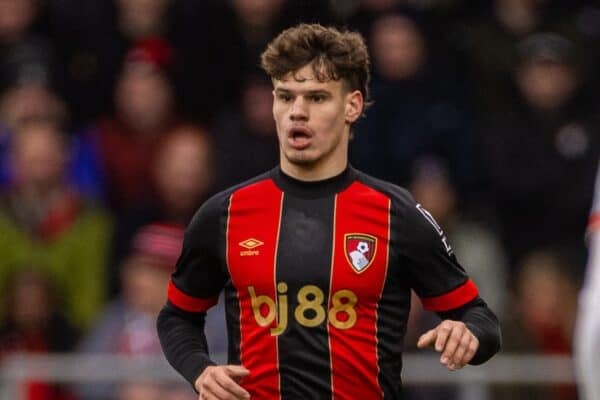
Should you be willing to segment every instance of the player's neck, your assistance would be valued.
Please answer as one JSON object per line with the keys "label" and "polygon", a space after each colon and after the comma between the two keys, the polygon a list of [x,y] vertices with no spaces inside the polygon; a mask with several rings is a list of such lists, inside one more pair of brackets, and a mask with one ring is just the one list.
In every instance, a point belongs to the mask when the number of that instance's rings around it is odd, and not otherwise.
{"label": "player's neck", "polygon": [[356,178],[356,170],[349,166],[339,174],[332,177],[321,180],[310,181],[297,179],[287,174],[280,168],[273,170],[271,176],[277,186],[284,192],[299,198],[312,199],[328,197],[341,192],[347,188]]}
{"label": "player's neck", "polygon": [[284,159],[281,160],[281,170],[287,175],[298,180],[310,182],[311,181],[319,181],[328,179],[339,175],[348,167],[348,159],[345,157],[332,160],[326,163],[308,164],[300,164],[292,163]]}

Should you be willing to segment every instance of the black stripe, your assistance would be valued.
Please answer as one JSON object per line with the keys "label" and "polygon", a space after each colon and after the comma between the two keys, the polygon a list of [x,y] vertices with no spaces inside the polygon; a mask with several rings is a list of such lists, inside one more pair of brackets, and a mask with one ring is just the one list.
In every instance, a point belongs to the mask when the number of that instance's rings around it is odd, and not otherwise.
{"label": "black stripe", "polygon": [[402,367],[402,353],[403,341],[406,330],[406,323],[410,306],[410,289],[402,285],[397,278],[388,274],[381,299],[378,306],[377,338],[378,342],[377,352],[380,371],[378,380],[384,394],[384,399],[400,399],[401,387],[400,375]]}
{"label": "black stripe", "polygon": [[411,292],[409,282],[406,276],[405,266],[401,264],[397,250],[399,245],[398,226],[402,221],[396,210],[398,206],[392,197],[390,213],[390,230],[388,260],[388,270],[381,298],[378,304],[377,336],[378,344],[377,352],[380,371],[378,379],[386,400],[391,399],[395,400],[400,399],[402,390],[400,377],[402,366],[402,353],[404,337],[406,332],[411,300]]}
{"label": "black stripe", "polygon": [[240,314],[239,300],[236,289],[233,286],[229,280],[225,288],[226,321],[227,325],[228,341],[228,364],[239,365],[241,364],[240,351],[241,337]]}
{"label": "black stripe", "polygon": [[[240,317],[241,313],[238,293],[236,288],[233,285],[230,278],[224,286],[224,298],[228,340],[228,364],[241,365],[241,353],[240,349],[241,341],[241,332]],[[222,264],[228,276],[229,275],[227,263],[227,253],[229,213],[232,198],[232,194],[230,194],[227,202],[224,206],[220,221],[220,234],[222,238],[219,249],[222,259]]]}
{"label": "black stripe", "polygon": [[[287,194],[284,197],[282,219],[277,257],[276,276],[277,283],[283,282],[287,283],[288,315],[287,329],[278,338],[278,343],[282,399],[331,399],[331,381],[330,358],[329,350],[327,327],[327,306],[330,276],[333,228],[334,196],[315,199],[299,199]],[[306,327],[296,320],[294,313],[299,302],[297,297],[300,290],[309,285],[317,286],[323,295],[323,303],[319,305],[325,310],[325,318],[318,326]],[[314,311],[307,311],[303,314],[308,320],[315,317]]]}

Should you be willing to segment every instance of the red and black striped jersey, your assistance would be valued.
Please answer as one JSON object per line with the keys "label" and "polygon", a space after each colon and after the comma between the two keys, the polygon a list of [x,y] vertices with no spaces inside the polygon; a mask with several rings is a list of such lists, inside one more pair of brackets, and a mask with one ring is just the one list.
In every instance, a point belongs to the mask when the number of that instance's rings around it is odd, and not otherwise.
{"label": "red and black striped jersey", "polygon": [[214,196],[201,207],[187,229],[182,253],[168,288],[168,303],[159,318],[158,328],[167,358],[191,383],[210,362],[202,333],[203,315],[216,301],[224,289],[229,341],[229,363],[244,365],[251,373],[240,383],[255,399],[394,399],[400,396],[401,351],[410,305],[411,289],[417,293],[425,308],[466,322],[482,343],[473,363],[484,362],[499,349],[498,321],[478,295],[478,290],[458,262],[443,232],[431,215],[413,200],[406,190],[371,177],[349,167],[341,174],[328,180],[316,182],[299,181],[286,175],[278,168]]}

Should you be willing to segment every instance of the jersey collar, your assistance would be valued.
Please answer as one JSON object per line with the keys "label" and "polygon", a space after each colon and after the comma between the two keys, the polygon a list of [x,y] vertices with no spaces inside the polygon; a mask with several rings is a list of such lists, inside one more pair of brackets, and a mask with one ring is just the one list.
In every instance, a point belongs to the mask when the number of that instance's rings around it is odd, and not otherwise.
{"label": "jersey collar", "polygon": [[352,166],[348,165],[344,171],[333,177],[324,180],[316,181],[303,181],[292,177],[284,173],[279,166],[275,168],[271,171],[271,176],[276,185],[287,194],[291,194],[298,197],[307,198],[316,198],[328,196],[336,194],[347,188],[356,178],[357,172]]}

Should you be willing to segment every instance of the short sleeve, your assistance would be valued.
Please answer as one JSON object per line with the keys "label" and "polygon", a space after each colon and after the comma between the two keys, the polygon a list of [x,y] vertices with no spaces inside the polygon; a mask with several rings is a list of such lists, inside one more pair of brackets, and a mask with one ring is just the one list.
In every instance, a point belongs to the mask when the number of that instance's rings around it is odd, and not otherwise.
{"label": "short sleeve", "polygon": [[229,197],[225,194],[219,194],[207,201],[199,210],[193,218],[186,230],[182,252],[177,263],[176,270],[172,275],[168,289],[168,300],[171,305],[183,311],[195,313],[204,312],[217,303],[219,294],[228,278],[224,264],[224,228],[227,217],[227,204]]}
{"label": "short sleeve", "polygon": [[476,286],[459,263],[444,232],[430,213],[417,203],[406,193],[399,203],[398,237],[399,237],[398,251],[401,259],[405,266],[402,270],[406,272],[411,286],[420,298],[425,309],[437,312],[444,312],[459,308],[472,301],[478,297],[478,290]]}

